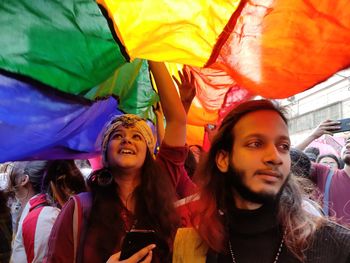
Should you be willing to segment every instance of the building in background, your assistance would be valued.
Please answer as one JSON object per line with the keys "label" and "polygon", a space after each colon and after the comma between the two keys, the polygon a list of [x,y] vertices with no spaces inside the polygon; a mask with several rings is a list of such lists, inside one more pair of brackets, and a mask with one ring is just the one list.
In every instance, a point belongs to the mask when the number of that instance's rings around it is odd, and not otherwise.
{"label": "building in background", "polygon": [[[334,75],[327,80],[302,93],[293,96],[287,99],[282,100],[282,104],[288,106],[290,115],[289,118],[290,133],[292,141],[294,145],[305,138],[319,123],[327,119],[336,120],[347,118],[350,118],[350,68],[339,72]],[[336,134],[333,136],[343,138],[350,134],[350,132],[346,133]]]}

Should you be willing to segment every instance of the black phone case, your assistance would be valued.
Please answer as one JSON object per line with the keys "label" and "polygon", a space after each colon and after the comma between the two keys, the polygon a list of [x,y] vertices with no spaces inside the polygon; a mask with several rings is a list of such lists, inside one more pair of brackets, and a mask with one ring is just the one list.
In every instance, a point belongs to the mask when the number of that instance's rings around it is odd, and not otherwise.
{"label": "black phone case", "polygon": [[333,131],[336,133],[350,131],[350,118],[345,118],[347,119],[343,119],[339,120],[341,128],[339,130]]}
{"label": "black phone case", "polygon": [[121,252],[120,260],[124,260],[127,259],[140,250],[148,245],[153,244],[157,244],[157,238],[154,231],[144,230],[134,230],[129,232],[128,232],[125,237],[122,245]]}

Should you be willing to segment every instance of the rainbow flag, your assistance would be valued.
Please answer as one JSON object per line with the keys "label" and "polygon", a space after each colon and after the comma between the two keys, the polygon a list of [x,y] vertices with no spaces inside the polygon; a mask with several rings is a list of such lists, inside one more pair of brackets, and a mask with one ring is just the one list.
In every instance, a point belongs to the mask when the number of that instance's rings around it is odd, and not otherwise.
{"label": "rainbow flag", "polygon": [[[114,106],[125,112],[135,113],[147,118],[154,119],[151,107],[158,99],[151,85],[146,59],[187,64],[186,70],[194,75],[197,94],[188,113],[188,144],[200,144],[203,140],[203,126],[208,123],[218,124],[223,117],[232,107],[256,95],[271,98],[285,98],[308,89],[340,70],[350,66],[350,9],[346,0],[308,0],[279,0],[239,1],[217,0],[168,1],[162,0],[143,1],[125,0],[97,0],[45,1],[18,0],[14,1],[1,1],[0,6],[0,68],[4,74],[2,81],[10,73],[18,74],[13,81],[6,80],[6,85],[17,85],[18,76],[24,76],[34,81],[21,96],[23,100],[39,87],[74,95],[69,103],[74,103],[84,97],[93,105],[93,101],[113,95],[119,102]],[[41,137],[45,145],[38,152],[56,148],[54,137]],[[91,141],[85,141],[87,151],[93,153],[97,151]],[[7,103],[1,98],[0,112],[7,112]],[[17,158],[22,159],[32,155],[26,152],[16,157],[11,155],[10,159]],[[11,129],[1,135],[11,137]],[[61,144],[70,145],[69,138],[65,137],[66,142]],[[16,93],[11,95],[18,96],[22,91]],[[28,132],[26,140],[31,140]],[[49,101],[55,105],[52,97]],[[34,105],[39,101],[30,101]],[[48,117],[47,122],[54,121]],[[85,152],[80,148],[79,153]],[[45,114],[38,111],[38,115]]]}

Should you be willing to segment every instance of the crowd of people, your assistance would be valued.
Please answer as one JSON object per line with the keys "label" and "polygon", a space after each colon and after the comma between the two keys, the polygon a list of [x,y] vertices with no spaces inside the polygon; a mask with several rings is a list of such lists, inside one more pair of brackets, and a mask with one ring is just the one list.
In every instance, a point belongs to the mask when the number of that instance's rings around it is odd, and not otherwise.
{"label": "crowd of people", "polygon": [[[341,160],[331,155],[321,155],[302,151],[315,139],[339,128],[337,121],[326,121],[320,124],[311,135],[294,147],[291,146],[286,113],[277,103],[269,100],[252,100],[241,104],[227,114],[221,124],[210,131],[211,146],[207,149],[186,145],[186,115],[195,93],[193,86],[193,77],[184,71],[175,82],[180,92],[179,96],[173,81],[163,63],[149,62],[151,72],[154,76],[161,103],[155,107],[157,119],[158,136],[154,135],[146,120],[131,114],[116,116],[106,125],[101,141],[102,167],[92,172],[86,181],[73,160],[37,161],[14,162],[10,174],[10,185],[8,193],[0,192],[0,262],[106,262],[110,263],[165,262],[185,263],[244,262],[269,262],[350,263],[350,195],[350,140],[346,142],[341,154]],[[17,220],[11,219],[11,210],[6,199],[12,192],[23,207]],[[127,254],[131,233],[142,233],[153,240],[136,240],[144,245]]]}

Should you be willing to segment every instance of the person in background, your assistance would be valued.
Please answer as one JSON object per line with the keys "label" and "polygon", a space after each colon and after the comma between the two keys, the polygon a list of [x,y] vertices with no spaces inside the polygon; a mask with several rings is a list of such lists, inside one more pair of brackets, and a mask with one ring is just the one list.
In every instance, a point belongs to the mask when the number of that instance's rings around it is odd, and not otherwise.
{"label": "person in background", "polygon": [[[345,164],[344,169],[332,169],[328,166],[318,163],[312,163],[311,173],[310,178],[317,186],[323,195],[323,211],[327,217],[328,216],[337,218],[338,222],[346,226],[350,226],[350,148],[350,140],[347,139],[341,151],[340,157]],[[297,149],[302,150],[306,148],[311,142],[325,134],[331,135],[340,128],[339,122],[337,121],[327,120],[322,122],[302,141],[296,146]]]}
{"label": "person in background", "polygon": [[305,152],[305,153],[312,162],[316,162],[317,159],[320,153],[320,150],[316,147],[309,147],[307,148],[306,148],[304,152]]}
{"label": "person in background", "polygon": [[350,262],[350,230],[325,219],[321,216],[315,216],[305,211],[302,206],[303,195],[302,190],[291,174],[290,143],[287,121],[282,109],[273,102],[266,100],[255,100],[240,104],[225,117],[215,136],[210,149],[201,166],[197,168],[196,176],[198,176],[201,190],[199,200],[192,204],[192,228],[178,229],[174,244],[173,263],[186,262],[196,263],[213,262],[264,262],[345,263]]}
{"label": "person in background", "polygon": [[12,229],[12,221],[10,209],[7,205],[7,198],[6,193],[2,190],[0,190],[0,262],[4,263],[8,263],[10,259],[11,253]]}
{"label": "person in background", "polygon": [[56,203],[59,208],[62,208],[71,196],[86,191],[86,187],[85,180],[82,174],[78,168],[75,164],[74,160],[52,160],[54,161],[49,161],[47,170],[44,177],[42,185],[42,191],[48,194],[54,203]]}
{"label": "person in background", "polygon": [[290,150],[291,162],[292,162],[291,167],[291,171],[298,176],[304,177],[305,178],[309,178],[311,171],[311,161],[307,155],[306,154],[306,153],[294,148],[291,148]]}
{"label": "person in background", "polygon": [[52,206],[46,194],[41,192],[42,181],[47,169],[48,161],[29,161],[27,162],[15,162],[10,175],[10,186],[15,193],[16,197],[21,203],[23,210],[19,220],[18,229],[13,244],[13,248],[11,258],[11,262],[15,263],[20,262],[42,262],[47,251],[48,239],[54,222],[60,211],[58,208]]}
{"label": "person in background", "polygon": [[303,152],[294,148],[290,148],[291,164],[291,173],[295,178],[298,183],[302,188],[305,194],[302,205],[304,209],[314,215],[318,216],[323,215],[322,211],[322,207],[320,204],[320,193],[317,188],[310,179],[311,167],[311,162],[307,155]]}
{"label": "person in background", "polygon": [[340,169],[340,162],[338,158],[333,154],[322,154],[324,155],[319,155],[316,161],[318,163],[325,165],[329,167],[333,170],[338,169]]}
{"label": "person in background", "polygon": [[[166,122],[165,133],[158,153],[154,157],[154,150],[156,143],[151,129],[143,119],[135,115],[127,114],[115,117],[107,126],[103,134],[102,143],[102,150],[103,168],[92,173],[88,180],[91,191],[89,195],[78,195],[68,202],[63,209],[57,220],[50,237],[47,262],[76,262],[93,263],[106,262],[110,263],[119,262],[121,246],[126,233],[134,229],[143,229],[149,231],[154,231],[159,241],[156,248],[152,245],[136,253],[127,260],[121,262],[139,262],[141,258],[146,257],[143,262],[171,262],[171,255],[172,241],[179,223],[174,204],[176,191],[178,197],[189,195],[195,190],[195,186],[188,177],[183,165],[187,154],[188,148],[186,144],[186,115],[172,80],[163,63],[149,62],[151,70],[155,78]],[[72,223],[76,211],[87,216],[78,220],[82,225]],[[90,203],[90,210],[80,211],[79,207],[85,207]],[[76,236],[74,229],[78,229],[80,235]],[[82,200],[91,200],[86,203]]]}

